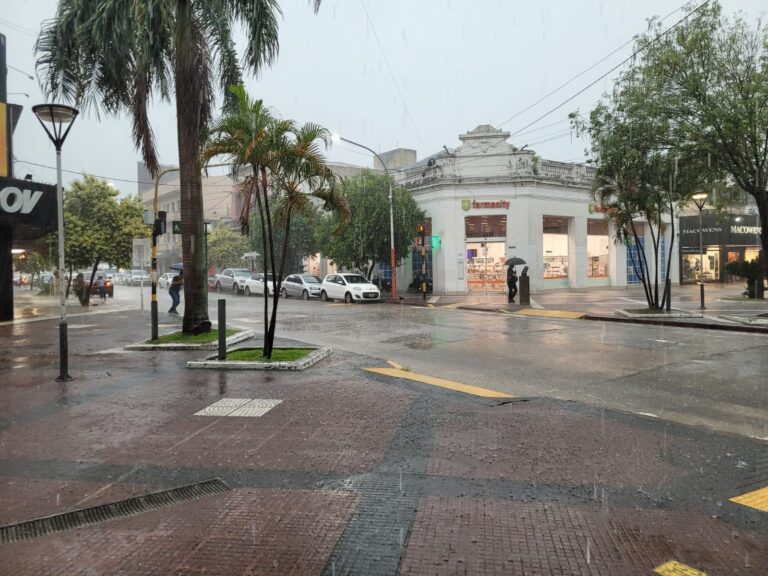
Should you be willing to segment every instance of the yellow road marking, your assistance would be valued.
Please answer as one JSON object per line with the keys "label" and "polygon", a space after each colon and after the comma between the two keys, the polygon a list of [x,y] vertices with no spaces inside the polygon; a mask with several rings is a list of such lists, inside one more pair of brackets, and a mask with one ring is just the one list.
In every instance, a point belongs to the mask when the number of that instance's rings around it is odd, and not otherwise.
{"label": "yellow road marking", "polygon": [[328,307],[329,307],[348,306],[352,304],[342,303],[326,303],[325,306]]}
{"label": "yellow road marking", "polygon": [[403,369],[403,367],[397,363],[393,361],[389,360],[388,363],[389,364],[394,368],[401,370]]}
{"label": "yellow road marking", "polygon": [[578,319],[582,318],[587,314],[584,312],[538,309],[521,309],[514,313],[518,314],[532,316],[538,316],[554,318],[559,318]]}
{"label": "yellow road marking", "polygon": [[730,501],[736,503],[751,507],[764,512],[768,512],[768,486],[745,494],[730,498]]}
{"label": "yellow road marking", "polygon": [[430,303],[429,304],[428,302],[427,307],[434,308],[435,306],[434,304]]}
{"label": "yellow road marking", "polygon": [[387,376],[406,379],[468,394],[486,398],[511,398],[514,397],[508,394],[484,388],[464,384],[447,380],[441,378],[418,374],[400,369],[396,368],[366,368],[365,370],[371,372]]}
{"label": "yellow road marking", "polygon": [[654,572],[663,576],[707,576],[706,573],[702,572],[684,564],[674,561],[670,561],[654,569]]}
{"label": "yellow road marking", "polygon": [[440,306],[440,308],[445,309],[455,309],[466,304],[459,302],[459,303],[455,303],[446,305]]}

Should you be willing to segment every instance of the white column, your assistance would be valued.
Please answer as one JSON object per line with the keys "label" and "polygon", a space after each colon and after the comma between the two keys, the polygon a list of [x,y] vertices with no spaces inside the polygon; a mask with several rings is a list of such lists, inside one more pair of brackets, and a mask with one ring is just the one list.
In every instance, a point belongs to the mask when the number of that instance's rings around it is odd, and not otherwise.
{"label": "white column", "polygon": [[587,217],[575,217],[568,220],[568,256],[569,268],[568,272],[569,282],[569,287],[574,288],[579,288],[586,287],[587,283]]}

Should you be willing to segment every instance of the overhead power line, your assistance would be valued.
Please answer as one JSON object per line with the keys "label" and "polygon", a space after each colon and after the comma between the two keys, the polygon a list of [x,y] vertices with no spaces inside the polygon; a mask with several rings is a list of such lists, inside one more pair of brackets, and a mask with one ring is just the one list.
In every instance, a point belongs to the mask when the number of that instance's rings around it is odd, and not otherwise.
{"label": "overhead power line", "polygon": [[648,43],[633,51],[632,54],[582,89],[577,92],[533,121],[527,124],[517,131],[511,134],[513,136],[524,131],[568,103],[625,64],[634,58],[669,32],[707,5],[712,0],[706,0],[689,13],[659,34],[652,40]]}

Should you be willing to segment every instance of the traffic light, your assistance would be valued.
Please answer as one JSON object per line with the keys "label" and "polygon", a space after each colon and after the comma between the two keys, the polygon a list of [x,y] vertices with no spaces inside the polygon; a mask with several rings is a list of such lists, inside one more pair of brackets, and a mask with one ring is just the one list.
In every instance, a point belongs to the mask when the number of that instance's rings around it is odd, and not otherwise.
{"label": "traffic light", "polygon": [[158,211],[157,216],[154,227],[154,235],[159,236],[165,234],[166,230],[166,223],[167,213],[164,211]]}
{"label": "traffic light", "polygon": [[417,246],[421,247],[425,246],[425,227],[423,224],[419,224],[417,228]]}
{"label": "traffic light", "polygon": [[440,236],[436,236],[435,235],[431,236],[431,245],[434,250],[436,250],[440,248],[441,244],[441,240]]}

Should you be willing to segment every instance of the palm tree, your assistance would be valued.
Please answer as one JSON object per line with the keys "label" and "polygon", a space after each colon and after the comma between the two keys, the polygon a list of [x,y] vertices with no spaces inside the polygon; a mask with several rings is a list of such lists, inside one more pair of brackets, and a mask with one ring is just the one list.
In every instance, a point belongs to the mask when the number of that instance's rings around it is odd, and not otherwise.
{"label": "palm tree", "polygon": [[[44,25],[36,46],[39,57],[37,64],[48,95],[86,107],[99,107],[108,114],[129,113],[132,119],[134,141],[151,173],[157,175],[159,167],[153,132],[148,119],[148,106],[153,95],[176,103],[181,195],[182,246],[185,272],[185,308],[183,331],[189,333],[209,330],[204,241],[203,207],[200,152],[211,117],[215,96],[214,84],[217,78],[222,89],[241,81],[241,70],[231,30],[236,23],[244,25],[248,41],[243,60],[247,70],[256,73],[275,60],[278,50],[278,16],[282,15],[276,0],[60,0],[56,17]],[[233,99],[225,94],[225,107],[234,105]],[[316,13],[322,0],[310,0]]]}
{"label": "palm tree", "polygon": [[[245,234],[250,233],[250,213],[255,204],[261,223],[262,244],[264,251],[265,274],[272,274],[273,281],[272,290],[273,305],[270,318],[268,307],[268,292],[264,292],[264,356],[270,359],[273,347],[280,290],[285,267],[291,220],[293,212],[309,210],[311,202],[320,202],[324,210],[337,212],[341,227],[347,222],[349,211],[343,197],[337,192],[335,175],[326,164],[319,143],[328,145],[330,133],[314,123],[298,127],[293,121],[277,119],[265,108],[261,100],[252,100],[241,85],[230,89],[237,102],[237,110],[213,124],[202,157],[206,162],[218,155],[225,155],[231,163],[233,180],[245,173],[242,186],[243,208],[240,217],[241,228]],[[283,248],[279,263],[275,257],[275,226],[282,226]],[[270,202],[274,203],[276,219],[272,221]]]}

